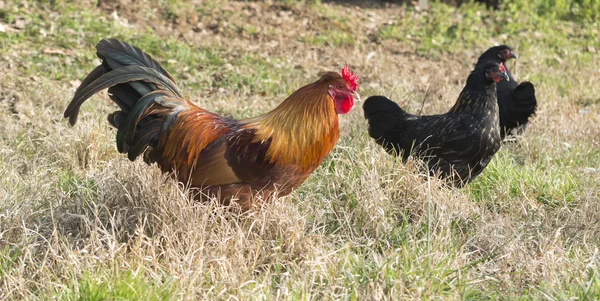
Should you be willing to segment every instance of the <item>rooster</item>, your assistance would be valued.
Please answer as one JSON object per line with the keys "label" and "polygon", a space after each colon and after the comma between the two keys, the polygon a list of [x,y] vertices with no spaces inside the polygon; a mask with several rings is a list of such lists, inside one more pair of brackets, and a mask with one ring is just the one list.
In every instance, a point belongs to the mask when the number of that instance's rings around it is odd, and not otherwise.
{"label": "rooster", "polygon": [[[502,81],[497,83],[497,93],[499,109],[501,138],[518,136],[523,134],[525,130],[530,117],[534,115],[536,110],[537,104],[534,87],[532,83],[528,82],[517,83],[507,68],[508,81]],[[490,48],[480,56],[476,65],[477,66],[490,62],[504,63],[510,59],[516,59],[517,57],[509,46],[503,45]]]}
{"label": "rooster", "polygon": [[473,70],[467,79],[466,84],[454,106],[446,114],[425,116],[415,116],[404,111],[394,102],[383,96],[371,96],[363,104],[364,115],[369,124],[369,135],[373,138],[389,152],[395,155],[402,155],[403,161],[407,160],[411,154],[424,160],[431,174],[438,174],[442,177],[449,179],[452,184],[462,186],[480,174],[500,147],[500,136],[498,118],[498,108],[496,96],[496,83],[508,78],[503,63],[486,63]]}
{"label": "rooster", "polygon": [[156,61],[137,47],[115,39],[104,39],[97,44],[96,49],[102,64],[97,67],[84,79],[64,113],[71,125],[75,125],[82,103],[97,92],[107,88],[110,99],[121,109],[108,115],[108,122],[117,129],[116,140],[118,151],[127,154],[132,161],[142,154],[146,164],[157,163],[163,172],[175,172],[179,181],[193,188],[198,188],[203,195],[217,197],[223,205],[238,203],[242,210],[249,210],[280,196],[285,196],[302,183],[320,164],[331,151],[339,137],[338,114],[348,114],[358,96],[356,90],[358,77],[345,66],[340,72],[325,72],[318,80],[297,90],[273,110],[263,115],[243,120],[237,120],[217,115],[195,105],[183,97],[172,76]]}

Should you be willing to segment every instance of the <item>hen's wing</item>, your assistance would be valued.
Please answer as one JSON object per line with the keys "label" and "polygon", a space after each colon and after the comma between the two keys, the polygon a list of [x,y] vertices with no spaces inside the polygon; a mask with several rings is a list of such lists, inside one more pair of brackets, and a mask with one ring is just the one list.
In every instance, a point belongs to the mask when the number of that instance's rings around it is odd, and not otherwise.
{"label": "hen's wing", "polygon": [[[426,133],[429,137],[422,137],[423,141],[420,147],[419,152],[424,155],[431,170],[439,171],[445,176],[450,176],[456,173],[459,177],[461,182],[478,175],[485,167],[489,162],[491,158],[490,153],[494,154],[497,149],[496,143],[489,139],[487,135],[491,137],[498,135],[497,133],[487,133],[485,127],[474,126],[480,121],[475,119],[474,115],[466,114],[449,114],[439,115],[435,121],[425,121],[427,125],[427,130],[422,133]],[[488,127],[487,130],[494,130]]]}

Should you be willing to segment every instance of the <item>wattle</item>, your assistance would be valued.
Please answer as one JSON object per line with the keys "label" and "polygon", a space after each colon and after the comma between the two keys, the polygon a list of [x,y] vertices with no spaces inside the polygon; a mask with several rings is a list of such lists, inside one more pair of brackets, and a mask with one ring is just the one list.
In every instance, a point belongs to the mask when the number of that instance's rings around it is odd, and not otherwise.
{"label": "wattle", "polygon": [[354,99],[350,96],[345,97],[347,98],[340,99],[336,99],[335,104],[335,108],[337,113],[340,114],[346,114],[350,111],[354,104]]}

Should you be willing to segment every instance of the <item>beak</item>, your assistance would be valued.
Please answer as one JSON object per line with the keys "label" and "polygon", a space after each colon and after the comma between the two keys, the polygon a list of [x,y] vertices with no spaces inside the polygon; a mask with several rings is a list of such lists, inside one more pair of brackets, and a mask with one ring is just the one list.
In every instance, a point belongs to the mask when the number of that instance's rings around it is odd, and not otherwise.
{"label": "beak", "polygon": [[515,53],[511,51],[510,56],[508,57],[515,59],[517,59],[517,57]]}
{"label": "beak", "polygon": [[357,91],[354,91],[353,96],[353,97],[355,101],[356,102],[360,102],[361,100],[360,96]]}
{"label": "beak", "polygon": [[500,76],[504,79],[508,81],[510,81],[510,80],[506,72],[500,72]]}

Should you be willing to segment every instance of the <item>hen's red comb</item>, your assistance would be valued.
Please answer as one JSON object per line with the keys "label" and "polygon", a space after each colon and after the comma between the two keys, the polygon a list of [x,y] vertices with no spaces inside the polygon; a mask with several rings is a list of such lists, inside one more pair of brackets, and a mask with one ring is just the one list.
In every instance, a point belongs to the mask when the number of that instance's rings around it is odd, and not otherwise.
{"label": "hen's red comb", "polygon": [[499,64],[499,70],[504,73],[506,73],[506,69],[503,63],[501,61]]}
{"label": "hen's red comb", "polygon": [[350,86],[353,91],[356,91],[358,85],[357,81],[359,78],[360,77],[354,74],[349,70],[347,65],[342,68],[341,73],[343,78]]}

